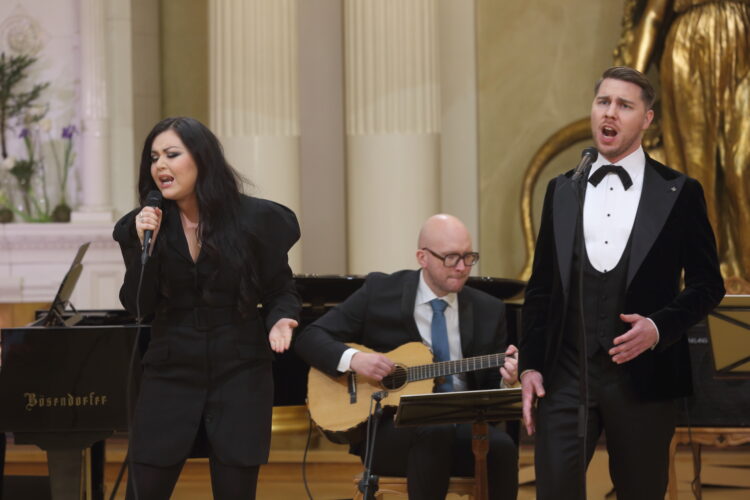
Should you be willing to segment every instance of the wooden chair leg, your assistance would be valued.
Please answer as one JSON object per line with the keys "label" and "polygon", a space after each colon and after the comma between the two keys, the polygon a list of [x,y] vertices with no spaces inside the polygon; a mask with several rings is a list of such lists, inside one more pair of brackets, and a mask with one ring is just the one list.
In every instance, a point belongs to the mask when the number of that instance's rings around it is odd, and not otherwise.
{"label": "wooden chair leg", "polygon": [[668,496],[669,500],[678,500],[678,490],[676,477],[675,462],[675,458],[677,442],[677,436],[675,435],[672,439],[670,443],[669,450],[669,473]]}
{"label": "wooden chair leg", "polygon": [[694,496],[695,496],[696,500],[702,500],[701,468],[701,443],[692,443],[692,451],[693,463],[694,479],[692,484]]}

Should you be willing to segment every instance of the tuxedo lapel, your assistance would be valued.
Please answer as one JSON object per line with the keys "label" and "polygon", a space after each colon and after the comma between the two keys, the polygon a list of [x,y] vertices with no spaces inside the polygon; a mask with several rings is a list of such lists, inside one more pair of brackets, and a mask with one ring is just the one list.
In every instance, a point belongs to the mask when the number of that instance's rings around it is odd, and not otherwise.
{"label": "tuxedo lapel", "polygon": [[401,315],[403,323],[413,341],[421,342],[421,337],[414,318],[414,310],[416,298],[416,294],[419,281],[419,271],[407,273],[402,290],[401,305]]}
{"label": "tuxedo lapel", "polygon": [[468,298],[466,293],[462,292],[458,294],[458,307],[459,331],[463,356],[465,357],[474,355],[471,346],[473,345],[474,329],[474,308],[472,303]]}
{"label": "tuxedo lapel", "polygon": [[177,207],[176,206],[164,211],[164,215],[167,223],[166,226],[166,234],[167,244],[171,246],[180,256],[186,259],[191,263],[193,263],[192,257],[190,255],[187,243],[180,219]]}
{"label": "tuxedo lapel", "polygon": [[[567,301],[569,288],[573,249],[575,239],[576,223],[578,216],[579,206],[576,187],[568,177],[560,176],[556,183],[553,205],[553,221],[555,244],[562,287]],[[586,171],[584,178],[588,177]]]}
{"label": "tuxedo lapel", "polygon": [[648,156],[644,172],[644,178],[640,201],[638,207],[632,233],[631,254],[628,266],[627,287],[629,287],[637,271],[643,262],[661,231],[680,193],[685,181],[685,176],[681,176],[671,179],[665,179],[652,164]]}

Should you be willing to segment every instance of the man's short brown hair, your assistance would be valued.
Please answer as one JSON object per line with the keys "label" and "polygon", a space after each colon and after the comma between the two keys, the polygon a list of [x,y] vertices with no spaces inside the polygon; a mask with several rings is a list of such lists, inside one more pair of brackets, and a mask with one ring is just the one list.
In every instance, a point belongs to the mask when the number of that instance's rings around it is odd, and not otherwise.
{"label": "man's short brown hair", "polygon": [[639,86],[642,90],[641,97],[645,105],[647,110],[652,108],[655,100],[655,91],[648,79],[644,74],[632,68],[623,66],[617,66],[606,69],[601,77],[597,82],[594,89],[596,95],[603,80],[609,78],[629,82]]}

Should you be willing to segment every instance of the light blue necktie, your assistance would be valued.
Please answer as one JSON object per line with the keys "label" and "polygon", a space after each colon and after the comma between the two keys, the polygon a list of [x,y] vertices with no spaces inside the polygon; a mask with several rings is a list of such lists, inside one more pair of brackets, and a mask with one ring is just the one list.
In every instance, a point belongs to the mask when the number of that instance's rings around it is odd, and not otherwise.
{"label": "light blue necktie", "polygon": [[[433,353],[438,362],[450,360],[450,352],[448,340],[447,326],[444,312],[448,305],[443,299],[436,298],[430,301],[433,312],[431,327],[431,340]],[[452,376],[447,376],[444,383],[438,385],[437,392],[449,392],[453,391],[453,385]]]}

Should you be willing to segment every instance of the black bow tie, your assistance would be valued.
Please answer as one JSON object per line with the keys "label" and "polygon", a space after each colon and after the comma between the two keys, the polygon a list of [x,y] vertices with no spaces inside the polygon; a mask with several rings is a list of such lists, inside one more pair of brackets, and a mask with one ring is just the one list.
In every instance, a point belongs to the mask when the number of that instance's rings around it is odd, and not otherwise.
{"label": "black bow tie", "polygon": [[603,165],[592,174],[588,180],[595,188],[607,174],[614,173],[618,175],[625,190],[629,189],[633,183],[629,174],[622,166],[614,165]]}

